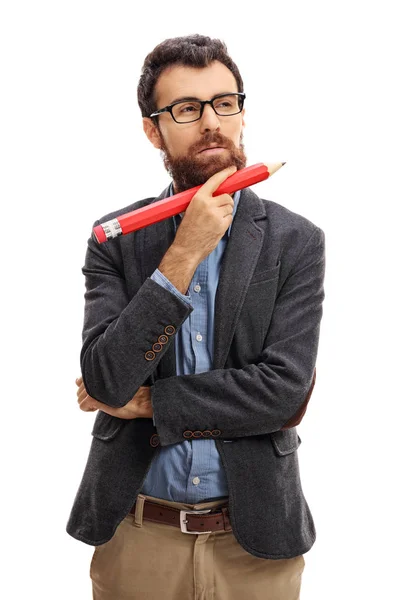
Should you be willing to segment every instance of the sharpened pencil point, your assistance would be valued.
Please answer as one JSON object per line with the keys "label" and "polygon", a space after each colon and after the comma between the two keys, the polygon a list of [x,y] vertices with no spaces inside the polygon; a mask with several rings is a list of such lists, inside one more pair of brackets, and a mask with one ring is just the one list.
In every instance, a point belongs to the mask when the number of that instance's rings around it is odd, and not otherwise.
{"label": "sharpened pencil point", "polygon": [[282,166],[284,166],[286,163],[287,162],[282,162]]}

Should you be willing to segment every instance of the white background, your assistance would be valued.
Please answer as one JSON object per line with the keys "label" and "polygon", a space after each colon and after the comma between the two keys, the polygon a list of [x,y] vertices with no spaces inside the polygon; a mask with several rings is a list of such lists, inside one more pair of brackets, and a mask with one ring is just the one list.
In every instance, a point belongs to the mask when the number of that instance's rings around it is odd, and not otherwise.
{"label": "white background", "polygon": [[0,16],[1,102],[2,298],[2,523],[2,598],[90,599],[89,565],[93,548],[68,536],[64,528],[86,462],[94,414],[80,412],[75,398],[83,317],[84,278],[81,269],[93,221],[144,197],[156,196],[170,183],[159,154],[149,143],[142,130],[135,92],[144,58],[162,39],[196,32],[223,39],[242,74],[247,95],[245,145],[250,163],[286,160],[288,164],[268,181],[253,187],[257,193],[307,217],[326,232],[326,292],[317,365],[317,379],[309,409],[299,429],[302,440],[299,455],[303,488],[317,527],[317,542],[305,556],[302,600],[318,600],[394,598],[398,594],[399,524],[398,361],[399,357],[397,212],[399,200],[399,38],[395,2],[316,1],[259,3],[177,2],[149,3],[58,0],[29,2],[3,1]]}

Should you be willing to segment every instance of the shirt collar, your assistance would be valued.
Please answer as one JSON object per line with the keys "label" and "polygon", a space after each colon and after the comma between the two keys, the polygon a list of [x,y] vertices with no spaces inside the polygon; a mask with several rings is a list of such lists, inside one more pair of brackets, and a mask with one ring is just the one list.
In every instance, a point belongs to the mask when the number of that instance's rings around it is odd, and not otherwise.
{"label": "shirt collar", "polygon": [[[233,217],[234,219],[236,213],[239,201],[240,200],[241,190],[239,190],[234,193],[233,197],[234,203]],[[185,213],[183,212],[182,212],[175,216],[174,217],[175,226],[177,227],[181,219]],[[169,187],[167,198],[173,195],[174,195],[173,186],[173,185],[172,181]],[[232,222],[224,236],[225,238],[226,234],[229,238],[231,232],[231,228],[233,223],[233,220]]]}

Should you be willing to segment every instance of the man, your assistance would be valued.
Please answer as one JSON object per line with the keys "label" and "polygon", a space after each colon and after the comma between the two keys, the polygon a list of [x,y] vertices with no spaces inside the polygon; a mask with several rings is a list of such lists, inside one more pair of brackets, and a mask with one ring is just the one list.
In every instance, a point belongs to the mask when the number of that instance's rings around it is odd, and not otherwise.
{"label": "man", "polygon": [[163,41],[146,58],[137,90],[147,139],[162,152],[172,183],[158,198],[147,198],[102,217],[95,225],[188,188],[202,184],[185,213],[100,245],[90,237],[83,272],[86,278],[85,309],[81,358],[82,378],[77,379],[79,407],[84,411],[98,410],[88,460],[67,526],[68,534],[95,547],[90,569],[95,600],[155,599],[159,595],[168,600],[190,599],[241,600],[245,597],[267,600],[294,600],[299,598],[304,556],[315,541],[314,522],[301,488],[297,454],[300,439],[295,428],[303,416],[315,382],[316,363],[324,289],[325,250],[323,231],[305,218],[271,201],[261,199],[248,187],[230,196],[212,194],[231,173],[247,165],[242,140],[245,109],[242,77],[221,41],[195,35]]}

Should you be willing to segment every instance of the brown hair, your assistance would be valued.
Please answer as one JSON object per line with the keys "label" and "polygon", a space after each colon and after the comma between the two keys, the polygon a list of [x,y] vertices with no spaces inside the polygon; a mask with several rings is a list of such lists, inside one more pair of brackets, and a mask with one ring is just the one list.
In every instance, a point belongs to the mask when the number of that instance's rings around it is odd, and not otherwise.
{"label": "brown hair", "polygon": [[[243,92],[243,82],[237,66],[228,54],[226,45],[223,41],[198,34],[188,35],[189,36],[170,38],[165,40],[154,48],[146,57],[142,69],[137,90],[138,103],[143,117],[147,117],[156,110],[154,91],[155,86],[160,75],[167,67],[178,64],[198,68],[204,68],[216,60],[222,63],[232,72],[236,80],[239,92]],[[158,116],[155,121],[158,122]]]}

